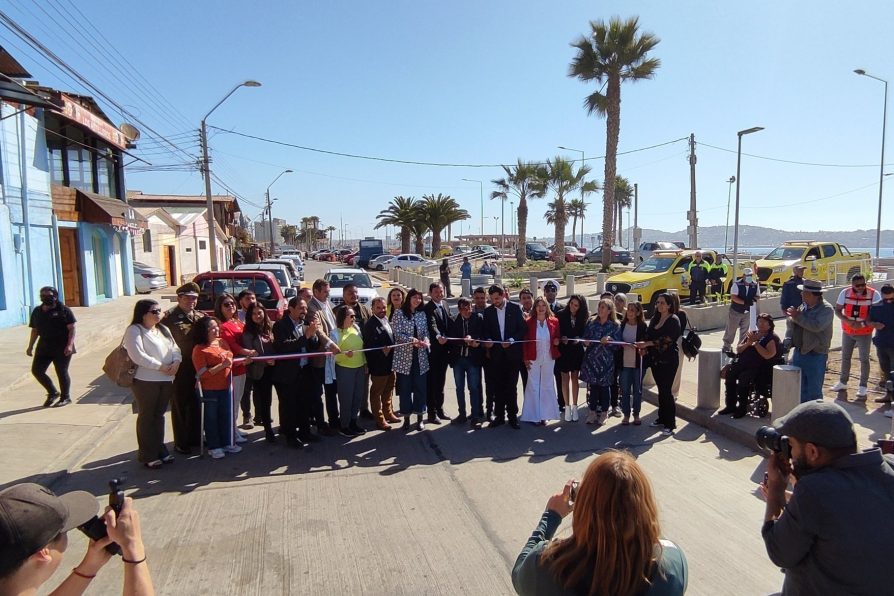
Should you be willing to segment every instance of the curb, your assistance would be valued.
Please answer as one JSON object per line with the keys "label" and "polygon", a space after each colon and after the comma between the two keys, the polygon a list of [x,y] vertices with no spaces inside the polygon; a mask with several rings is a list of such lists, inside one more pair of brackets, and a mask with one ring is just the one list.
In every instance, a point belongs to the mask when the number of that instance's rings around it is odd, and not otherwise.
{"label": "curb", "polygon": [[[721,417],[714,416],[714,410],[689,406],[678,400],[676,404],[676,413],[677,417],[716,433],[753,450],[760,453],[755,441],[753,432],[739,428],[728,423]],[[658,407],[658,399],[656,394],[643,390],[643,400]]]}

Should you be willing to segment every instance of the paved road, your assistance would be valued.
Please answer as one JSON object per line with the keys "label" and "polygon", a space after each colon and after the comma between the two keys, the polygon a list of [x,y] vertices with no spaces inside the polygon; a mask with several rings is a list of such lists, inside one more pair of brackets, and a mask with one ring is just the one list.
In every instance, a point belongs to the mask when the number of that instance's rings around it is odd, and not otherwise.
{"label": "paved road", "polygon": [[[100,495],[111,477],[122,476],[142,515],[152,570],[159,594],[513,594],[508,571],[549,497],[570,477],[580,475],[592,457],[608,447],[633,451],[652,479],[660,502],[663,534],[681,544],[690,562],[689,594],[766,594],[781,587],[781,574],[766,559],[759,533],[764,503],[753,492],[761,475],[761,458],[750,450],[692,424],[682,426],[675,437],[662,437],[647,427],[610,426],[599,431],[580,423],[477,430],[452,426],[431,427],[424,432],[372,432],[358,439],[332,438],[301,452],[263,442],[261,431],[253,431],[243,453],[216,460],[183,457],[160,471],[149,472],[135,462],[134,420],[124,391],[112,387],[101,377],[99,357],[79,362],[74,394],[103,396],[59,410],[4,414],[5,429],[19,428],[15,443],[3,449],[4,463],[18,457],[15,470],[51,473],[56,490],[84,489]],[[92,594],[118,594],[121,565],[111,564],[94,583]],[[64,570],[76,563],[84,547],[83,538],[73,532]],[[36,418],[22,425],[21,417],[58,417],[55,434],[47,434]],[[26,383],[15,399],[40,400],[39,391]],[[42,462],[41,442],[54,446],[49,462]],[[652,407],[645,406],[647,424],[655,416]],[[91,353],[104,354],[111,346],[98,347]],[[29,441],[22,428],[30,428],[33,440]],[[457,410],[450,397],[448,411]],[[309,266],[308,280],[317,273]]]}

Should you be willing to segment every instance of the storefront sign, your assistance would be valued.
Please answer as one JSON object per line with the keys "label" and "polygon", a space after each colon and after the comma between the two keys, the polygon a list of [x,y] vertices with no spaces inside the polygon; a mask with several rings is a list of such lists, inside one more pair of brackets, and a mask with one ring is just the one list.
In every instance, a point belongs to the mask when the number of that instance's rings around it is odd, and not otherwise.
{"label": "storefront sign", "polygon": [[116,128],[110,123],[89,111],[88,109],[82,106],[74,99],[63,94],[60,95],[64,103],[61,111],[62,115],[71,120],[88,129],[108,143],[121,149],[125,149],[127,141],[122,132]]}

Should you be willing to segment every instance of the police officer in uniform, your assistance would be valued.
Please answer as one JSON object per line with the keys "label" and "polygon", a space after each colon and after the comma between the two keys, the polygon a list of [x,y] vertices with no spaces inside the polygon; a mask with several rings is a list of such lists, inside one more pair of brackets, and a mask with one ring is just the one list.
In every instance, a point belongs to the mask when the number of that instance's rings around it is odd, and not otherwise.
{"label": "police officer in uniform", "polygon": [[[174,378],[174,389],[171,404],[171,415],[174,438],[175,450],[183,454],[190,454],[192,447],[200,446],[200,416],[196,391],[195,369],[190,358],[184,358]],[[183,354],[191,354],[194,346],[191,332],[194,324],[206,315],[195,309],[199,294],[199,286],[192,281],[177,288],[177,305],[166,312],[161,321],[170,331],[175,341]]]}

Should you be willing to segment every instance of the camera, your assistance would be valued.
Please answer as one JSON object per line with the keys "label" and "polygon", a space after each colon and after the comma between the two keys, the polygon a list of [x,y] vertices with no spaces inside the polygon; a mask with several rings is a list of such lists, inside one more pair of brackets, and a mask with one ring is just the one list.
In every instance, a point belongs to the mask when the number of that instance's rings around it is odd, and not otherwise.
{"label": "camera", "polygon": [[[77,528],[91,539],[95,541],[107,537],[107,529],[103,520],[96,516]],[[123,484],[123,479],[115,478],[109,481],[109,506],[115,511],[116,517],[120,512],[123,506],[125,495],[121,488]],[[114,555],[122,555],[122,551],[119,545],[114,542],[105,547],[106,551]]]}
{"label": "camera", "polygon": [[791,450],[788,437],[780,433],[776,428],[769,426],[763,426],[756,432],[755,437],[757,443],[760,448],[782,454],[787,459],[791,459]]}
{"label": "camera", "polygon": [[579,487],[579,482],[575,480],[576,481],[572,481],[571,486],[569,497],[569,503],[575,503]]}

